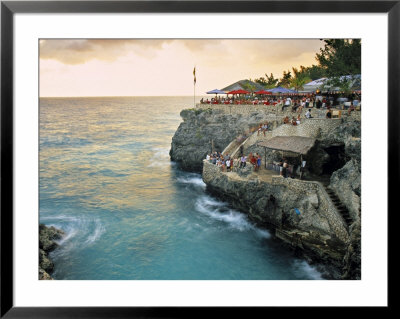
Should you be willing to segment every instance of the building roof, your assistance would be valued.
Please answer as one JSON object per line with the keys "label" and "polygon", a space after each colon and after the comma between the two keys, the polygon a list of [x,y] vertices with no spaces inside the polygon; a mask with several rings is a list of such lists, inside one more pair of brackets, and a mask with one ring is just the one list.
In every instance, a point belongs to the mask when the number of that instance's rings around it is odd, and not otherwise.
{"label": "building roof", "polygon": [[280,86],[278,86],[278,87],[267,90],[268,91],[274,93],[297,93],[297,91],[286,88],[284,88]]}
{"label": "building roof", "polygon": [[265,88],[263,86],[255,82],[248,80],[240,80],[222,89],[222,91],[227,91],[227,92],[235,90],[249,90],[249,88],[248,86],[250,85],[254,87],[254,91],[258,91]]}
{"label": "building roof", "polygon": [[[301,90],[298,92],[307,93],[312,92],[318,89],[320,89],[324,91],[329,91],[333,92],[342,90],[338,87],[334,87],[330,85],[327,85],[327,82],[331,79],[329,78],[325,78],[325,77],[310,82],[306,84],[303,86],[303,90]],[[354,75],[350,75],[340,76],[339,79],[341,81],[347,80],[351,81],[351,89],[354,90],[360,90],[361,88],[361,74],[358,74]]]}
{"label": "building roof", "polygon": [[257,145],[271,149],[295,153],[300,154],[307,154],[310,149],[314,146],[315,140],[314,138],[305,137],[297,136],[277,136],[268,140],[257,143]]}

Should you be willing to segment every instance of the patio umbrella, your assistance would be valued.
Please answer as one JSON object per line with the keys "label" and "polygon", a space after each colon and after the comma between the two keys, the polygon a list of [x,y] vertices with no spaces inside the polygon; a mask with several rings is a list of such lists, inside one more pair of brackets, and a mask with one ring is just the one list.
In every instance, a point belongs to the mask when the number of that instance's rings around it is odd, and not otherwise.
{"label": "patio umbrella", "polygon": [[251,92],[244,90],[233,90],[235,91],[231,91],[226,94],[248,94]]}
{"label": "patio umbrella", "polygon": [[281,87],[277,87],[275,88],[267,90],[272,93],[298,93],[294,90],[292,90],[285,88]]}
{"label": "patio umbrella", "polygon": [[256,92],[254,93],[259,95],[262,94],[273,94],[270,92],[265,90],[261,90]]}
{"label": "patio umbrella", "polygon": [[219,89],[214,89],[214,90],[206,92],[206,94],[226,94],[226,93],[225,91],[217,90]]}

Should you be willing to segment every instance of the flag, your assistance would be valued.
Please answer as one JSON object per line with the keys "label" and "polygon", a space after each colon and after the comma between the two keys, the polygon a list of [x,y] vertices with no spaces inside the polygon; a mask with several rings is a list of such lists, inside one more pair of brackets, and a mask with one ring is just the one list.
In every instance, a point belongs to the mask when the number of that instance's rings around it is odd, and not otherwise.
{"label": "flag", "polygon": [[195,66],[193,71],[194,79],[194,84],[196,84],[196,73],[195,75],[196,71],[196,67]]}

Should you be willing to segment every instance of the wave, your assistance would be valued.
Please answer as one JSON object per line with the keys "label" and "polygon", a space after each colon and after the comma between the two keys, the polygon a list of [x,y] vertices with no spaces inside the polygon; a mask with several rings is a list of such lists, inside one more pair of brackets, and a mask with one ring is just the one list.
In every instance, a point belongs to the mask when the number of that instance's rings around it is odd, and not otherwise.
{"label": "wave", "polygon": [[230,227],[236,229],[240,231],[253,231],[258,236],[262,238],[269,238],[270,236],[269,232],[258,228],[249,221],[246,215],[240,212],[233,209],[229,208],[227,204],[212,198],[212,197],[205,195],[199,197],[196,202],[195,205],[196,210],[212,218],[213,219],[227,223]]}
{"label": "wave", "polygon": [[85,243],[89,245],[92,244],[99,239],[104,232],[105,231],[105,227],[101,224],[99,220],[96,220],[95,223],[95,229],[88,237]]}
{"label": "wave", "polygon": [[64,231],[66,235],[56,241],[60,247],[52,253],[54,257],[65,255],[72,250],[80,250],[92,245],[101,238],[102,235],[105,231],[105,227],[98,218],[88,217],[82,217],[78,218],[74,216],[62,215],[55,216],[51,216],[41,217],[40,220],[49,226],[53,226]]}
{"label": "wave", "polygon": [[197,175],[195,176],[191,176],[181,177],[177,178],[177,181],[184,184],[190,184],[204,188],[206,187],[206,185],[203,181],[201,177],[198,177]]}
{"label": "wave", "polygon": [[176,164],[170,161],[169,151],[169,148],[153,148],[152,150],[153,154],[151,158],[149,159],[150,163],[147,167],[165,167],[170,166]]}
{"label": "wave", "polygon": [[168,158],[169,160],[169,148],[154,148],[152,149],[153,153],[153,158]]}
{"label": "wave", "polygon": [[147,167],[164,167],[173,166],[174,164],[172,162],[168,161],[169,162],[165,161],[161,161],[157,160],[158,161],[152,161],[149,165],[148,163]]}
{"label": "wave", "polygon": [[298,272],[306,274],[306,275],[308,279],[317,280],[324,280],[320,272],[310,265],[305,261],[295,260],[294,263],[294,267],[297,271]]}

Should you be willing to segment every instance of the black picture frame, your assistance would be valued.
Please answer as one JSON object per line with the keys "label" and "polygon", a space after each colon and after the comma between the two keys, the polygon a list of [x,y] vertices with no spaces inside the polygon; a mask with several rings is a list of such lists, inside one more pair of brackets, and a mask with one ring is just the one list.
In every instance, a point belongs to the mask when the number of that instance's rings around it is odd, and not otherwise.
{"label": "black picture frame", "polygon": [[[398,165],[399,161],[399,118],[400,66],[399,62],[400,50],[400,0],[394,1],[1,1],[1,280],[1,318],[115,318],[150,317],[155,318],[166,317],[170,318],[187,317],[210,314],[218,316],[226,316],[227,308],[156,307],[152,308],[138,307],[29,307],[14,307],[13,300],[13,146],[13,18],[15,13],[124,13],[128,12],[143,13],[159,13],[240,12],[253,13],[257,12],[274,13],[388,13],[388,105],[389,109],[388,126],[388,191],[388,219],[396,197],[395,186],[399,179]],[[233,310],[234,314],[249,317],[253,310],[271,312],[263,307],[250,308],[245,307]],[[310,309],[294,307],[284,309],[297,315],[308,314]],[[388,222],[388,246],[390,252],[390,227],[394,227],[394,222]],[[388,311],[392,304],[389,294],[388,307],[379,308]],[[333,314],[339,309],[332,308]]]}

